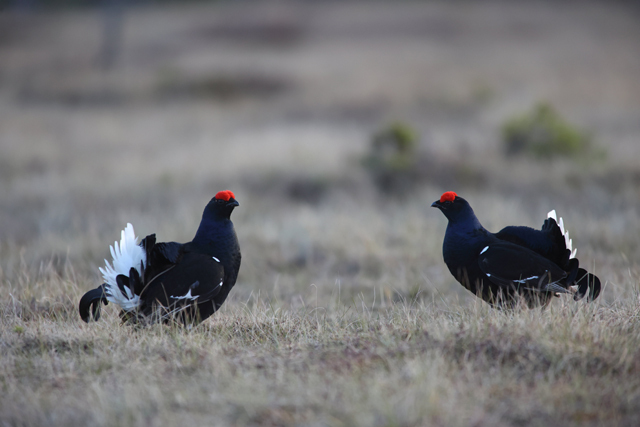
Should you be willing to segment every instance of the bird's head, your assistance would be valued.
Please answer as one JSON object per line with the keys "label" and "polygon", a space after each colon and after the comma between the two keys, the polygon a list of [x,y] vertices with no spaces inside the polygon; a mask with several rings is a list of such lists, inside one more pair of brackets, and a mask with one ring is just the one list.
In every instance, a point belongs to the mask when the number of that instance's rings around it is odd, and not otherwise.
{"label": "bird's head", "polygon": [[475,214],[467,201],[452,191],[448,191],[443,193],[440,199],[432,203],[431,207],[439,208],[447,218],[450,221],[456,222],[470,218],[475,218]]}
{"label": "bird's head", "polygon": [[221,218],[229,218],[232,212],[235,207],[239,206],[238,202],[235,198],[234,192],[228,190],[224,190],[217,193],[214,198],[211,199],[205,210],[210,212],[214,217]]}

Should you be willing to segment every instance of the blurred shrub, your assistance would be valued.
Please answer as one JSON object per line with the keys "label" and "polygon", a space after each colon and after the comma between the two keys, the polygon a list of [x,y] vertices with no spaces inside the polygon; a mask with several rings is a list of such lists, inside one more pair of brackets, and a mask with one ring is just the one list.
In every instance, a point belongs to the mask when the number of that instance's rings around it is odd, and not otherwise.
{"label": "blurred shrub", "polygon": [[299,176],[297,177],[293,177],[286,186],[286,194],[291,200],[316,205],[320,203],[331,187],[337,184],[329,178],[317,176]]}
{"label": "blurred shrub", "polygon": [[408,125],[400,122],[395,122],[374,133],[371,139],[368,150],[361,158],[361,163],[378,191],[386,197],[405,197],[413,194],[416,188],[429,183],[449,188],[474,187],[485,185],[487,181],[487,175],[473,160],[468,161],[465,156],[459,156],[455,158],[448,158],[421,145],[414,129]]}
{"label": "blurred shrub", "polygon": [[230,75],[213,75],[198,77],[192,77],[181,75],[177,70],[164,70],[159,75],[156,93],[162,99],[199,98],[206,98],[223,102],[246,98],[260,98],[265,99],[281,93],[291,87],[291,83],[287,78],[279,76],[273,76],[261,73],[250,73]]}
{"label": "blurred shrub", "polygon": [[270,194],[272,198],[286,200],[292,202],[316,205],[322,203],[330,192],[337,189],[352,191],[354,183],[343,176],[337,175],[308,174],[303,172],[297,171],[278,170],[278,171],[250,173],[245,174],[242,179],[242,186],[246,188],[254,194]]}
{"label": "blurred shrub", "polygon": [[368,172],[379,190],[383,192],[391,192],[395,194],[401,194],[412,188],[418,177],[418,163],[419,157],[416,133],[411,127],[403,123],[393,123],[374,134],[370,143],[369,150],[362,159],[362,164]]}
{"label": "blurred shrub", "polygon": [[527,154],[546,159],[559,156],[574,157],[588,153],[591,147],[591,140],[587,134],[569,123],[550,105],[545,103],[540,103],[529,112],[522,115],[513,117],[507,120],[502,127],[502,138],[507,155]]}

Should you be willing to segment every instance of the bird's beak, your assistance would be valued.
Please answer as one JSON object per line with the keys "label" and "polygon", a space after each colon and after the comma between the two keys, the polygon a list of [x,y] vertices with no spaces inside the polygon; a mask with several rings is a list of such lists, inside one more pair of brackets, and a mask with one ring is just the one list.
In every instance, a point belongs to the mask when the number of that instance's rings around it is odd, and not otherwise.
{"label": "bird's beak", "polygon": [[236,207],[240,205],[239,204],[238,201],[232,198],[227,202],[227,206],[232,206]]}
{"label": "bird's beak", "polygon": [[436,201],[431,204],[431,207],[434,207],[439,209],[443,209],[443,206],[441,205],[439,200]]}

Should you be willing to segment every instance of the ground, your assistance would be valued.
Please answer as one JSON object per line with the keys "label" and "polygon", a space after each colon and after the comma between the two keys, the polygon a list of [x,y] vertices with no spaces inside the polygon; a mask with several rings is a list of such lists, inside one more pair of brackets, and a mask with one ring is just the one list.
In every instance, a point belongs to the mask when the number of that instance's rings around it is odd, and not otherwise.
{"label": "ground", "polygon": [[[640,10],[631,2],[432,2],[387,3],[249,2],[154,6],[147,4],[123,11],[122,34],[111,37],[114,55],[107,62],[104,51],[108,12],[104,10],[42,11],[4,9],[0,14],[0,157],[0,421],[7,425],[364,425],[502,426],[523,425],[636,425],[640,416],[639,251],[640,219]],[[140,236],[155,232],[161,241],[190,241],[209,198],[222,189],[234,191],[240,203],[233,216],[244,257],[237,285],[221,311],[193,330],[168,325],[137,328],[120,324],[116,309],[109,304],[98,323],[83,324],[76,311],[81,294],[101,283],[98,268],[128,221]],[[547,310],[494,311],[463,289],[448,272],[440,253],[447,219],[429,205],[448,189],[468,199],[483,225],[494,232],[507,225],[541,226],[548,211],[555,208],[570,230],[581,264],[602,278],[604,293],[593,305],[559,297]],[[505,156],[500,135],[502,123],[544,101],[591,138],[594,152],[571,158],[541,159]],[[376,182],[367,166],[373,134],[401,122],[418,136],[410,178],[385,187]]]}

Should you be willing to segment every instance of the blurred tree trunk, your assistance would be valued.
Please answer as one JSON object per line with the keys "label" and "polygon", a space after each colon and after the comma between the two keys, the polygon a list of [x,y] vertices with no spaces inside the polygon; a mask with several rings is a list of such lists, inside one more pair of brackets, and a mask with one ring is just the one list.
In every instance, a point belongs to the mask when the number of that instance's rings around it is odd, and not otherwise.
{"label": "blurred tree trunk", "polygon": [[99,61],[103,70],[109,70],[114,67],[120,55],[122,47],[122,38],[125,3],[126,0],[104,0],[103,9],[103,41]]}

